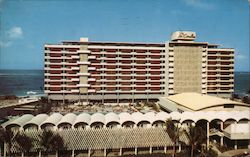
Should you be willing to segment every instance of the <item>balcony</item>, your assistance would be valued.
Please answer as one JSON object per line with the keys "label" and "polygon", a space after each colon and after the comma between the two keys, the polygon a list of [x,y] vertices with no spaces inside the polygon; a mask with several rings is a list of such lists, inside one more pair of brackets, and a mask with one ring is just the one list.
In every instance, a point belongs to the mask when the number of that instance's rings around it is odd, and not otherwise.
{"label": "balcony", "polygon": [[77,67],[72,67],[71,70],[79,70],[81,68]]}
{"label": "balcony", "polygon": [[77,53],[83,53],[87,54],[91,52],[88,50],[78,50]]}
{"label": "balcony", "polygon": [[77,61],[77,64],[84,65],[89,65],[90,63],[91,62],[81,61]]}
{"label": "balcony", "polygon": [[96,79],[94,78],[88,78],[88,81],[96,81]]}
{"label": "balcony", "polygon": [[77,84],[77,87],[90,87],[90,84]]}
{"label": "balcony", "polygon": [[70,80],[75,81],[80,81],[80,79],[78,78],[73,78]]}
{"label": "balcony", "polygon": [[80,92],[79,91],[78,89],[72,89],[71,92],[76,93]]}
{"label": "balcony", "polygon": [[91,74],[89,73],[77,73],[78,76],[89,76]]}
{"label": "balcony", "polygon": [[71,58],[74,59],[79,59],[80,57],[76,55],[72,55]]}
{"label": "balcony", "polygon": [[88,59],[96,59],[96,56],[88,56]]}
{"label": "balcony", "polygon": [[91,70],[96,70],[96,67],[88,67],[89,72]]}

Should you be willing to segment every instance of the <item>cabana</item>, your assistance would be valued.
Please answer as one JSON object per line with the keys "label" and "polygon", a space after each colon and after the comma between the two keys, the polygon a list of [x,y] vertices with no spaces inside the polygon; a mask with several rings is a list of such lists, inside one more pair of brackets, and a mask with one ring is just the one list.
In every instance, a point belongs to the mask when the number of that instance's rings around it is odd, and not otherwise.
{"label": "cabana", "polygon": [[103,114],[99,113],[94,113],[91,117],[90,127],[93,128],[97,129],[102,128],[104,127],[105,123],[105,116]]}
{"label": "cabana", "polygon": [[48,117],[43,123],[42,122],[40,126],[41,128],[42,129],[51,129],[56,126],[57,126],[58,122],[60,121],[63,116],[59,113],[54,113]]}
{"label": "cabana", "polygon": [[73,127],[74,125],[74,128],[82,129],[86,129],[88,125],[89,126],[91,122],[91,115],[90,115],[86,113],[82,113],[76,117],[75,121]]}
{"label": "cabana", "polygon": [[73,113],[69,113],[67,114],[61,118],[61,119],[58,123],[57,125],[58,129],[70,129],[74,123],[75,120],[77,116]]}
{"label": "cabana", "polygon": [[164,112],[158,112],[155,116],[153,123],[152,121],[152,126],[155,127],[163,127],[166,121],[166,120],[170,118],[170,115],[168,113]]}
{"label": "cabana", "polygon": [[46,114],[39,114],[33,118],[29,121],[24,124],[23,128],[26,130],[29,129],[27,130],[34,129],[40,129],[40,127],[39,127],[41,123],[45,121],[49,116]]}
{"label": "cabana", "polygon": [[135,112],[130,115],[132,116],[134,123],[135,121],[135,125],[136,123],[138,127],[149,127],[150,122],[149,119],[146,118],[144,114],[143,116],[143,114],[139,112]]}
{"label": "cabana", "polygon": [[24,124],[32,119],[34,116],[30,114],[25,114],[21,116],[22,117],[17,118],[14,120],[8,123],[7,122],[5,126],[4,123],[2,126],[6,127],[4,128],[6,129],[17,130],[23,127]]}
{"label": "cabana", "polygon": [[107,128],[117,128],[120,124],[120,119],[118,115],[112,112],[108,113],[105,115],[105,123],[107,124],[105,124]]}
{"label": "cabana", "polygon": [[131,115],[132,114],[130,114],[126,112],[123,112],[119,114],[120,123],[123,128],[133,128],[135,125],[135,123]]}

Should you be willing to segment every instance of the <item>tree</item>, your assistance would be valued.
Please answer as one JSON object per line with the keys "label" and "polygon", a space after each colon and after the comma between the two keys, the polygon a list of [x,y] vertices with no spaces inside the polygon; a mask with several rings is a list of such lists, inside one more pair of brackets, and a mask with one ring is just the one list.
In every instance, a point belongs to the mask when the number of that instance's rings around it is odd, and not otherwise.
{"label": "tree", "polygon": [[15,134],[14,140],[17,144],[17,149],[19,149],[22,153],[22,157],[24,156],[24,153],[29,153],[30,149],[33,147],[32,138],[31,138],[22,132],[19,131],[16,135]]}
{"label": "tree", "polygon": [[174,148],[172,156],[175,157],[176,155],[176,147],[177,143],[181,142],[180,141],[180,137],[182,130],[181,132],[181,127],[176,124],[170,119],[169,118],[166,122],[166,131],[171,139],[173,143],[173,150]]}
{"label": "tree", "polygon": [[196,151],[199,146],[200,148],[202,144],[206,143],[206,132],[199,126],[191,126],[193,125],[189,126],[188,130],[185,130],[187,136],[189,140],[189,143],[191,147],[191,157],[195,156],[194,155],[194,151]]}
{"label": "tree", "polygon": [[47,156],[49,151],[56,151],[56,156],[58,156],[58,152],[61,150],[66,149],[66,145],[64,143],[63,139],[59,134],[54,132],[50,130],[44,130],[40,136],[39,142],[40,146],[40,151],[43,150],[44,150],[46,156]]}
{"label": "tree", "polygon": [[6,146],[7,144],[7,149],[9,156],[12,156],[11,150],[12,146],[12,141],[14,137],[14,134],[12,130],[7,130],[3,128],[1,128],[0,131],[0,143],[3,143],[4,145],[4,156],[6,156]]}

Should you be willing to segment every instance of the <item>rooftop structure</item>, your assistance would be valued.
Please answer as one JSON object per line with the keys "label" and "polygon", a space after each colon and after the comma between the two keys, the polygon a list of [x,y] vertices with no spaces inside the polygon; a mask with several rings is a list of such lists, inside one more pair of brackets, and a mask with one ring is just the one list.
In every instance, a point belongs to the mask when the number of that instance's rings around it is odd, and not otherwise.
{"label": "rooftop structure", "polygon": [[[50,115],[40,114],[36,116],[30,115],[25,115],[18,117],[3,124],[1,126],[6,129],[10,129],[14,131],[22,131],[35,139],[37,138],[43,129],[48,130],[52,130],[62,135],[64,142],[66,142],[69,150],[98,150],[103,149],[105,154],[107,149],[120,149],[121,153],[123,148],[134,148],[136,153],[138,148],[150,148],[150,152],[152,153],[152,148],[155,147],[163,149],[166,154],[166,148],[174,145],[165,129],[165,122],[167,119],[171,119],[177,124],[184,128],[192,124],[201,126],[206,131],[207,137],[207,147],[209,146],[211,141],[219,140],[220,145],[235,143],[234,148],[250,148],[249,137],[250,120],[249,111],[234,111],[230,112],[220,111],[208,111],[204,112],[200,111],[198,112],[185,112],[181,113],[177,112],[172,112],[169,114],[165,112],[157,112],[159,113],[149,112],[144,114],[137,112],[131,114],[124,112],[125,113],[116,114],[112,112],[106,114],[98,113],[92,114],[82,113],[78,115],[71,113],[64,115],[58,113],[54,113]],[[181,134],[180,140],[188,144],[188,139],[186,134]]]}
{"label": "rooftop structure", "polygon": [[185,111],[205,111],[209,110],[216,111],[235,111],[246,110],[250,111],[250,105],[243,103],[238,102],[227,99],[217,97],[204,94],[194,93],[182,93],[180,94],[173,95],[166,97],[161,97],[159,103],[162,107],[170,111],[174,111],[178,110]]}
{"label": "rooftop structure", "polygon": [[45,92],[51,100],[67,100],[76,101],[81,100],[109,102],[133,102],[141,100],[156,100],[160,97],[186,92],[195,92],[203,94],[209,94],[224,97],[229,97],[234,90],[234,49],[228,48],[224,49],[215,44],[210,44],[206,42],[196,42],[196,33],[187,31],[179,31],[172,34],[171,41],[162,43],[147,43],[125,42],[96,42],[91,41],[87,38],[81,38],[80,41],[64,41],[60,44],[46,44],[44,48],[45,50]]}
{"label": "rooftop structure", "polygon": [[[250,115],[250,111],[233,111],[229,112],[223,111],[201,111],[197,112],[182,112],[184,113],[174,112],[169,113],[163,112],[154,113],[156,112],[150,112],[143,114],[139,112],[135,112],[131,114],[125,112],[118,114],[111,112],[106,114],[98,113],[91,114],[83,113],[77,114],[69,113],[65,115],[61,115],[60,113],[54,113],[50,115],[41,114],[34,116],[30,114],[26,114],[20,117],[18,117],[1,125],[5,128],[20,129],[43,129],[47,128],[56,129],[65,129],[65,125],[67,129],[72,128],[96,128],[97,125],[99,129],[100,128],[127,128],[125,127],[133,128],[140,127],[145,128],[163,127],[166,120],[170,119],[184,123],[190,121],[196,123],[201,120],[206,120],[207,122],[211,122],[214,120],[219,120],[223,122],[230,120],[237,122],[244,120],[250,120],[249,113]],[[109,124],[112,123],[112,125]]]}

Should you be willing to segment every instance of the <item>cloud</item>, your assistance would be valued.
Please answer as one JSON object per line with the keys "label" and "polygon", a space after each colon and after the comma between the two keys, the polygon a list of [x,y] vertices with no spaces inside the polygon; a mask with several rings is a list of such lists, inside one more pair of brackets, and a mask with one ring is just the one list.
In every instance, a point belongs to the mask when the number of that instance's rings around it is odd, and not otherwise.
{"label": "cloud", "polygon": [[[15,40],[23,37],[23,32],[21,27],[16,26],[14,27],[13,27],[8,30],[7,30],[2,33],[0,43],[0,47],[2,47],[2,48],[11,46],[12,44]],[[1,3],[1,0],[0,1]]]}
{"label": "cloud", "polygon": [[7,47],[11,46],[12,42],[8,41],[0,41],[0,47]]}
{"label": "cloud", "polygon": [[209,3],[208,4],[206,0],[183,0],[186,5],[193,7],[207,10],[211,10],[215,8],[215,6]]}
{"label": "cloud", "polygon": [[23,32],[21,27],[12,27],[11,29],[7,31],[7,33],[8,37],[13,39],[20,38],[22,37],[23,33]]}

